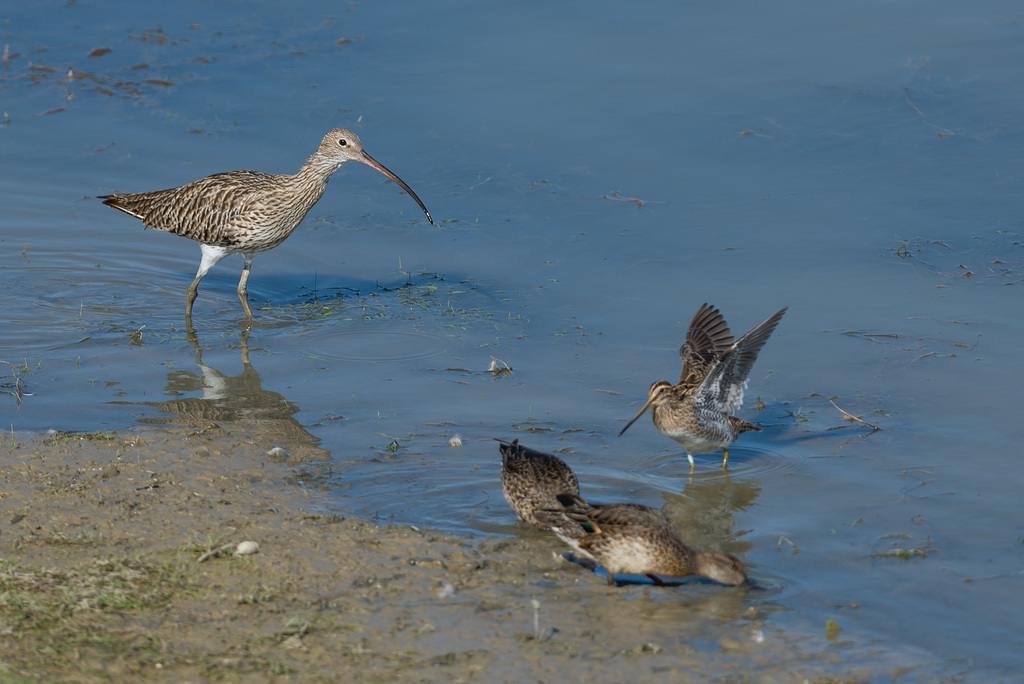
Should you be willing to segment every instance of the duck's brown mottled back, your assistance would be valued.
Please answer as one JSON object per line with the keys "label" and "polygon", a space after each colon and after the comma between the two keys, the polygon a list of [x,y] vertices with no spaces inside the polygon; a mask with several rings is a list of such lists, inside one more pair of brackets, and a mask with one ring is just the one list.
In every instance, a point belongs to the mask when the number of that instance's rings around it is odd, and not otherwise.
{"label": "duck's brown mottled back", "polygon": [[685,544],[675,524],[660,510],[637,504],[592,505],[576,497],[560,496],[562,508],[538,512],[537,516],[571,546],[606,569],[609,584],[614,584],[615,574],[647,575],[659,582],[661,577],[676,577],[698,574],[728,585],[744,584],[748,582],[742,561],[730,554],[719,551],[693,549]]}
{"label": "duck's brown mottled back", "polygon": [[504,496],[519,518],[541,529],[548,529],[547,525],[536,519],[534,513],[539,510],[558,506],[558,494],[579,496],[578,479],[569,466],[557,457],[519,445],[518,439],[510,443],[501,441],[499,448],[502,458],[502,488]]}

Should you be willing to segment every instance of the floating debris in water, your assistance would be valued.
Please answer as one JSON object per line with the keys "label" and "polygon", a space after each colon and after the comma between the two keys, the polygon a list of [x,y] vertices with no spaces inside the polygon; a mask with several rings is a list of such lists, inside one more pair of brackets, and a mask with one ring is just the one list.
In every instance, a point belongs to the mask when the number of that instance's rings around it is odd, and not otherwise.
{"label": "floating debris in water", "polygon": [[838,623],[834,620],[828,620],[826,623],[826,636],[827,640],[831,641],[835,641],[839,636],[840,630]]}
{"label": "floating debris in water", "polygon": [[[508,364],[492,356],[490,364],[484,372],[491,374],[498,379],[514,371]],[[448,372],[459,372],[473,375],[477,374],[481,371],[474,371],[466,368],[456,367],[449,367],[444,370]]]}
{"label": "floating debris in water", "polygon": [[643,200],[636,198],[625,196],[614,190],[612,195],[603,195],[597,198],[600,199],[614,200],[618,201],[631,202],[637,207],[643,207],[645,203],[664,203],[664,201],[648,200]]}
{"label": "floating debris in water", "polygon": [[450,447],[457,448],[461,447],[463,444],[463,440],[461,434],[456,433],[448,440],[448,444]]}
{"label": "floating debris in water", "polygon": [[131,341],[133,345],[143,345],[143,339],[142,332],[147,325],[143,325],[135,331],[129,334],[128,336]]}
{"label": "floating debris in water", "polygon": [[501,377],[512,372],[513,369],[506,363],[494,357],[493,356],[486,372],[493,373],[496,377]]}

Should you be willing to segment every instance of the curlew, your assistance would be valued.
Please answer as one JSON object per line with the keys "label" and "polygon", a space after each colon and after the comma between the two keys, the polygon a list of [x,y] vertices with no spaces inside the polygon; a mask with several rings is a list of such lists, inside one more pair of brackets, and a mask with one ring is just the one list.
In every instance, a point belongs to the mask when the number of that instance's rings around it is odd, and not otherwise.
{"label": "curlew", "polygon": [[245,260],[237,292],[247,318],[253,318],[247,300],[247,283],[255,255],[278,246],[290,235],[325,192],[328,182],[335,171],[348,161],[357,161],[376,169],[396,183],[416,201],[432,225],[432,219],[424,204],[406,183],[364,151],[358,137],[350,131],[338,128],[327,132],[316,151],[295,175],[279,175],[243,170],[216,174],[176,188],[149,192],[99,196],[105,204],[140,219],[146,227],[186,237],[201,243],[201,261],[198,271],[187,292],[186,317],[190,318],[200,281],[215,264],[231,254],[240,253]]}
{"label": "curlew", "polygon": [[679,383],[675,385],[663,380],[656,381],[650,387],[648,400],[620,432],[620,437],[647,409],[652,407],[653,422],[660,431],[682,445],[686,452],[692,470],[694,466],[693,453],[709,453],[724,450],[723,468],[727,467],[729,447],[741,433],[761,430],[758,426],[731,415],[741,406],[749,374],[758,355],[788,308],[784,307],[735,342],[723,316],[716,308],[703,304],[693,318],[680,353],[683,363]]}

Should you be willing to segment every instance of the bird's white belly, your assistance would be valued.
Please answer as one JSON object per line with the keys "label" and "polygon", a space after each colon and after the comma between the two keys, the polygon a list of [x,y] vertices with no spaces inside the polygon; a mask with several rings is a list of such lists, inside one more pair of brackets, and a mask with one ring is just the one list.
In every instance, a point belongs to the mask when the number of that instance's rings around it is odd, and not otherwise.
{"label": "bird's white belly", "polygon": [[677,430],[666,432],[668,436],[684,447],[689,453],[710,453],[718,451],[731,445],[735,438],[730,432],[717,426],[713,426],[706,434],[698,435],[682,430]]}
{"label": "bird's white belly", "polygon": [[604,549],[599,561],[611,574],[645,574],[653,571],[657,564],[656,558],[650,545],[645,540],[632,538],[630,539],[617,539],[615,544],[610,544]]}

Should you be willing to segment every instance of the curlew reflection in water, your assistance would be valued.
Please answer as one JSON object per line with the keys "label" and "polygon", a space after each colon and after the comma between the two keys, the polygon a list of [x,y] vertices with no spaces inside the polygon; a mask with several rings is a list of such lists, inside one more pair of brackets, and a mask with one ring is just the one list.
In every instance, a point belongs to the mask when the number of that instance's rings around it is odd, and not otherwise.
{"label": "curlew reflection in water", "polygon": [[262,379],[250,360],[248,344],[249,328],[245,328],[239,339],[240,353],[243,369],[239,375],[228,375],[204,363],[202,346],[194,329],[190,327],[187,339],[195,350],[195,362],[201,372],[175,369],[168,374],[165,393],[176,398],[158,402],[114,402],[126,404],[152,406],[168,417],[140,417],[138,422],[153,425],[179,425],[202,429],[218,428],[233,432],[244,431],[251,439],[266,444],[268,450],[277,447],[286,451],[289,463],[330,460],[330,452],[320,446],[320,439],[309,433],[295,417],[301,410],[298,405],[276,392],[262,388]]}

